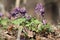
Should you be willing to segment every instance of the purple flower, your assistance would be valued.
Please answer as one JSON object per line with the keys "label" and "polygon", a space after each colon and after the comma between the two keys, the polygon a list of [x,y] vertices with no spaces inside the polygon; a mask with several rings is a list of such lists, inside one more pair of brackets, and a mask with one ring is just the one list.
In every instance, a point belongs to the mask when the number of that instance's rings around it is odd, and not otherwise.
{"label": "purple flower", "polygon": [[43,15],[44,17],[44,8],[42,4],[40,3],[38,3],[35,9],[36,14],[38,11],[42,17]]}
{"label": "purple flower", "polygon": [[17,14],[20,12],[20,8],[13,8],[15,9],[11,10]]}
{"label": "purple flower", "polygon": [[17,13],[18,15],[20,12],[20,8],[14,8],[10,13],[12,17],[15,17]]}
{"label": "purple flower", "polygon": [[14,11],[16,12],[20,12],[20,8],[15,8]]}
{"label": "purple flower", "polygon": [[26,14],[26,10],[25,7],[23,7],[20,9],[20,13],[24,16]]}
{"label": "purple flower", "polygon": [[26,39],[22,37],[21,39],[20,37],[20,40],[24,40]]}
{"label": "purple flower", "polygon": [[16,16],[16,12],[12,11],[11,10],[10,14],[13,18],[14,17]]}
{"label": "purple flower", "polygon": [[4,14],[0,13],[0,17],[4,16],[2,15]]}
{"label": "purple flower", "polygon": [[44,25],[47,24],[46,19],[42,19],[44,20],[42,21]]}
{"label": "purple flower", "polygon": [[44,12],[41,12],[41,16],[44,17]]}
{"label": "purple flower", "polygon": [[16,17],[17,14],[21,13],[22,16],[24,16],[26,12],[26,11],[25,7],[21,7],[23,8],[14,8],[10,13],[12,17]]}
{"label": "purple flower", "polygon": [[31,19],[31,16],[27,14],[25,14],[26,19],[29,20]]}

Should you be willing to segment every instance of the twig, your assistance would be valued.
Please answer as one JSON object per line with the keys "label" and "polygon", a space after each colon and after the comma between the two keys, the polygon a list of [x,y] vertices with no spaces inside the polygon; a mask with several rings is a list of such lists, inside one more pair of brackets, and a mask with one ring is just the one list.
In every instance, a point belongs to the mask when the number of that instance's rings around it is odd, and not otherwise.
{"label": "twig", "polygon": [[22,26],[18,26],[18,31],[17,40],[20,40],[20,36],[23,28]]}

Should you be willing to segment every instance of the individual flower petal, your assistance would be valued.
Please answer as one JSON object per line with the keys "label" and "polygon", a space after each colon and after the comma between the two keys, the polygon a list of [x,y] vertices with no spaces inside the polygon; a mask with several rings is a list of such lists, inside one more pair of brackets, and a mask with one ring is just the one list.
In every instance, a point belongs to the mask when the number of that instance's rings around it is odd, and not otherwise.
{"label": "individual flower petal", "polygon": [[47,24],[46,19],[42,19],[44,20],[42,21],[44,25]]}
{"label": "individual flower petal", "polygon": [[43,18],[44,16],[44,12],[41,12],[41,14],[40,14]]}
{"label": "individual flower petal", "polygon": [[42,9],[43,7],[44,6],[40,3],[38,3],[35,9]]}
{"label": "individual flower petal", "polygon": [[15,17],[17,15],[14,13],[10,15],[14,16],[12,17]]}
{"label": "individual flower petal", "polygon": [[26,11],[26,9],[27,8],[23,7],[21,8],[20,9],[21,13],[22,12]]}
{"label": "individual flower petal", "polygon": [[31,16],[27,14],[25,16],[27,20],[30,20],[31,18]]}
{"label": "individual flower petal", "polygon": [[11,10],[10,14],[13,18],[14,17],[16,16],[16,12],[12,11]]}
{"label": "individual flower petal", "polygon": [[26,12],[25,6],[24,8],[23,6],[20,10],[20,13],[24,16]]}
{"label": "individual flower petal", "polygon": [[20,8],[15,8],[14,11],[16,12],[20,12]]}
{"label": "individual flower petal", "polygon": [[44,12],[44,8],[42,8],[41,7],[40,12]]}

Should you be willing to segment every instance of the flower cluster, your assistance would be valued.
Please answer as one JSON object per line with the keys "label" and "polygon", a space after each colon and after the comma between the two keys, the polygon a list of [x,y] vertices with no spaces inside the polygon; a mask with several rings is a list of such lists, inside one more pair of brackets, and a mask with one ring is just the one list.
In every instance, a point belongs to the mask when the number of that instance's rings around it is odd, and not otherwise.
{"label": "flower cluster", "polygon": [[16,9],[13,9],[10,13],[12,17],[15,17],[17,13],[18,14],[20,10],[19,8],[14,8]]}
{"label": "flower cluster", "polygon": [[[44,18],[44,13],[45,13],[43,5],[40,3],[38,3],[35,9],[35,12],[38,13],[39,11],[39,13],[42,17],[43,18]],[[42,21],[43,24],[46,24],[46,19],[43,19]]]}
{"label": "flower cluster", "polygon": [[17,13],[18,15],[19,13],[24,16],[26,12],[26,11],[25,7],[21,7],[23,8],[17,8],[13,9],[10,13],[12,17],[15,17]]}
{"label": "flower cluster", "polygon": [[20,8],[16,8],[12,10],[10,14],[11,14],[11,16],[15,18],[17,14],[21,14],[21,16],[26,18],[28,20],[32,19],[31,18],[31,16],[27,14],[26,8],[24,7]]}
{"label": "flower cluster", "polygon": [[42,17],[43,15],[44,17],[44,11],[45,13],[43,5],[40,3],[38,3],[35,9],[36,14],[38,11]]}

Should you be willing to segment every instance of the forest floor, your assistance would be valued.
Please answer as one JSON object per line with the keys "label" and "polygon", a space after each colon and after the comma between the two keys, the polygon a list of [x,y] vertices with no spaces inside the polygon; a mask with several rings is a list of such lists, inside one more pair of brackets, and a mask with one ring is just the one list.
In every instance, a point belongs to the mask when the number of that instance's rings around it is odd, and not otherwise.
{"label": "forest floor", "polygon": [[[23,39],[24,40],[60,40],[60,28],[56,29],[58,28],[54,27],[55,31],[56,32],[50,33],[48,35],[44,33],[42,34],[36,34],[35,39],[31,39],[28,37],[23,37],[23,33],[21,34],[22,36],[21,37],[22,39],[21,40]],[[6,30],[4,30],[1,26],[0,28],[0,40],[16,40],[17,36],[17,30],[16,30],[14,35],[12,35],[8,34]],[[9,32],[12,34],[14,32]],[[42,35],[43,35],[43,36],[42,37]],[[24,38],[25,38],[26,39],[24,39]]]}

